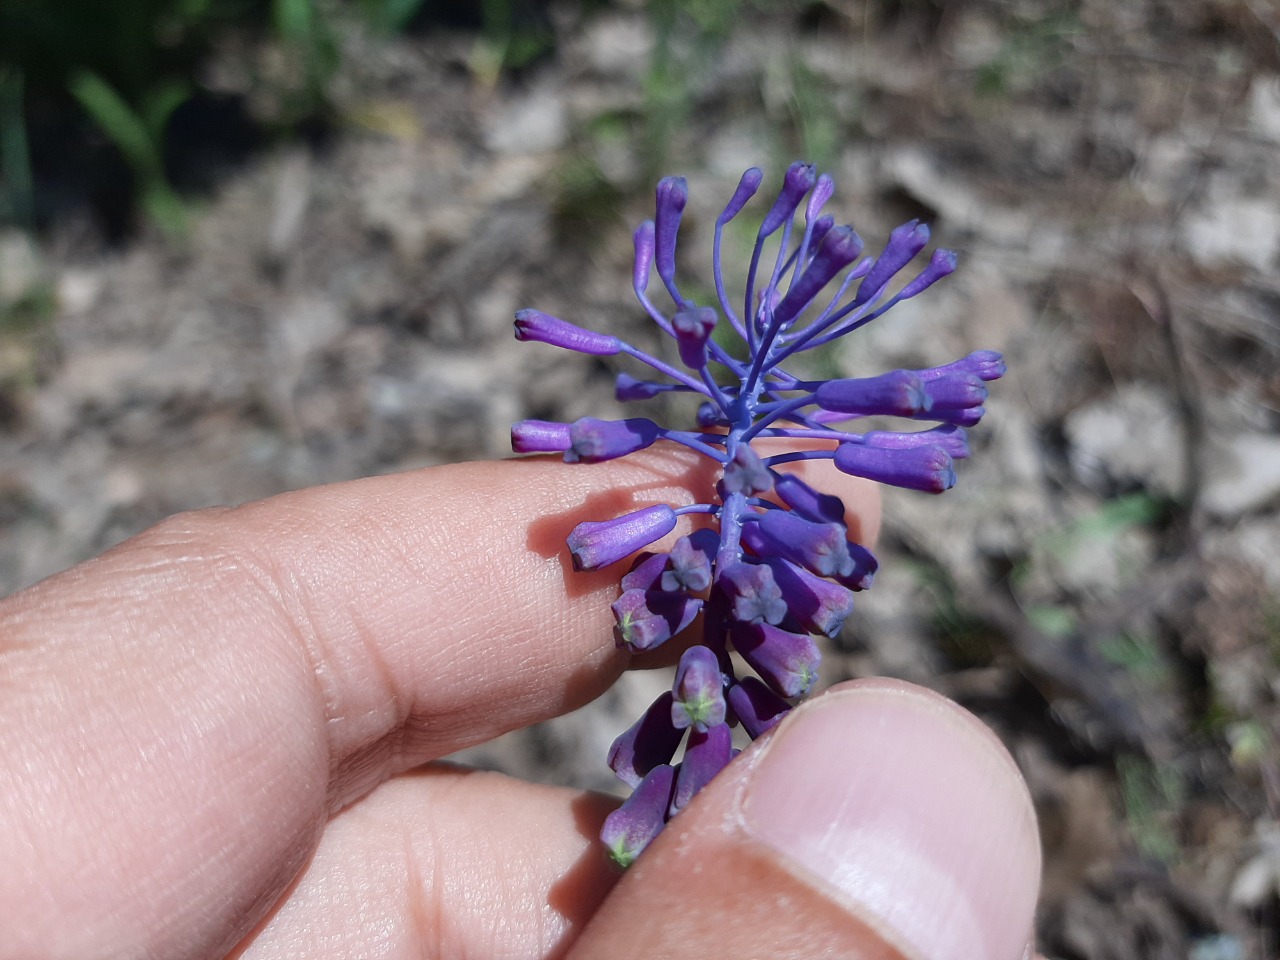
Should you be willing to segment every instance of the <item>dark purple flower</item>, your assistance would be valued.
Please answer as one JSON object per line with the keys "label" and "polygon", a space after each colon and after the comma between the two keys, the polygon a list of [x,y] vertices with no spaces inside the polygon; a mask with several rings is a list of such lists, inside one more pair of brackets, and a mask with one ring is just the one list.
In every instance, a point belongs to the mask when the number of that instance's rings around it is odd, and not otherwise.
{"label": "dark purple flower", "polygon": [[816,679],[821,656],[810,634],[790,632],[765,623],[741,623],[733,625],[732,634],[733,646],[761,677],[779,694],[786,697],[798,697],[807,695]]}
{"label": "dark purple flower", "polygon": [[[683,653],[673,687],[610,750],[610,767],[636,791],[607,821],[602,836],[614,858],[625,866],[734,755],[728,724],[737,720],[753,739],[769,731],[813,684],[820,664],[816,637],[837,635],[853,608],[852,592],[870,587],[877,565],[870,551],[849,537],[844,503],[779,468],[795,461],[829,459],[846,474],[936,494],[955,484],[954,462],[970,455],[965,430],[984,415],[988,383],[1005,373],[1004,360],[994,351],[977,351],[949,364],[868,377],[807,381],[786,369],[797,354],[828,345],[948,276],[956,267],[955,253],[937,249],[922,268],[906,272],[929,241],[929,228],[915,220],[894,230],[878,255],[867,257],[859,234],[822,211],[834,194],[834,182],[807,163],[791,164],[759,225],[742,296],[730,296],[721,259],[725,228],[760,190],[764,174],[748,169],[714,224],[712,255],[713,302],[696,302],[683,296],[677,282],[677,241],[690,193],[683,177],[665,177],[656,188],[655,216],[634,231],[633,291],[683,366],[534,310],[517,313],[516,336],[594,355],[623,355],[650,369],[644,377],[618,373],[615,396],[622,402],[649,400],[671,392],[695,394],[696,418],[692,430],[665,428],[648,419],[583,419],[568,425],[528,419],[512,429],[516,452],[560,452],[571,463],[610,460],[662,442],[682,445],[715,461],[721,474],[705,502],[645,507],[615,519],[579,523],[567,539],[576,568],[593,570],[626,558],[674,531],[681,516],[696,515],[699,529],[677,540],[669,552],[642,554],[622,579],[622,594],[613,605],[618,642],[634,650],[649,650],[684,630],[700,630],[700,640]],[[871,416],[933,421],[933,429],[882,427],[860,433],[843,432],[837,425]],[[655,271],[671,304],[666,310],[650,298],[650,278]],[[759,676],[738,677],[730,644]],[[679,768],[670,766],[687,729],[691,730]]]}
{"label": "dark purple flower", "polygon": [[727,724],[721,723],[702,730],[692,729],[683,759],[678,766],[669,815],[673,816],[686,806],[696,793],[727,765],[732,757],[732,734]]}
{"label": "dark purple flower", "polygon": [[575,569],[582,570],[594,570],[622,559],[663,537],[675,527],[677,517],[674,510],[666,504],[658,504],[606,521],[584,521],[575,527],[567,539]]}
{"label": "dark purple flower", "polygon": [[696,645],[689,648],[682,656],[678,666],[673,688],[672,723],[678,729],[692,728],[704,731],[713,726],[725,723],[725,702],[723,694],[723,679],[717,655],[705,646]]}
{"label": "dark purple flower", "polygon": [[665,764],[650,771],[621,806],[606,818],[600,837],[613,859],[621,866],[628,867],[662,829],[667,820],[674,789],[675,769]]}
{"label": "dark purple flower", "polygon": [[614,741],[608,754],[608,764],[620,780],[633,788],[639,784],[645,775],[659,765],[670,763],[684,736],[684,729],[677,729],[672,723],[672,693],[666,690],[653,703],[637,722]]}

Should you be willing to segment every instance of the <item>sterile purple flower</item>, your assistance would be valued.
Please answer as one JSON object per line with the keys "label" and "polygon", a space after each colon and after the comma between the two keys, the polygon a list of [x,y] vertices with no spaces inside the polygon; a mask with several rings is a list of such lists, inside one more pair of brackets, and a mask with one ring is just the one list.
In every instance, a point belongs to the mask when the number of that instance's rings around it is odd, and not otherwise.
{"label": "sterile purple flower", "polygon": [[[686,446],[719,464],[720,477],[703,502],[675,506],[659,503],[610,519],[583,521],[568,535],[574,567],[592,571],[635,555],[613,607],[616,640],[625,648],[642,652],[697,630],[698,636],[681,657],[672,687],[612,744],[608,764],[635,791],[606,821],[601,837],[616,862],[627,866],[734,756],[731,728],[738,725],[751,740],[764,735],[813,687],[820,666],[818,638],[836,636],[853,610],[853,593],[870,586],[878,564],[869,549],[850,538],[844,502],[786,471],[786,464],[825,458],[846,474],[936,494],[955,484],[955,463],[971,453],[965,431],[984,415],[989,383],[1006,372],[1001,354],[984,349],[942,366],[856,378],[806,380],[787,369],[802,353],[828,345],[945,278],[957,267],[954,252],[936,249],[924,267],[901,277],[929,242],[929,228],[915,220],[894,230],[882,250],[867,256],[859,234],[821,211],[834,194],[834,182],[808,163],[794,163],[758,226],[742,296],[730,297],[721,261],[724,229],[760,190],[764,174],[753,167],[742,178],[714,225],[712,260],[713,302],[695,302],[682,293],[677,280],[677,242],[690,191],[683,177],[666,177],[658,184],[654,218],[635,229],[632,286],[639,303],[672,345],[683,369],[614,336],[594,332],[533,309],[516,314],[516,337],[597,356],[625,355],[652,370],[648,378],[618,372],[615,395],[619,402],[645,401],[672,392],[694,394],[699,401],[693,429],[670,429],[648,419],[581,419],[569,425],[529,419],[512,427],[515,452],[561,454],[566,462],[598,462],[625,456],[664,442]],[[935,423],[929,428],[847,430],[869,416]],[[696,514],[699,527],[660,549],[651,547]],[[654,271],[672,305],[662,310],[648,295]],[[739,676],[733,650],[759,675]]]}

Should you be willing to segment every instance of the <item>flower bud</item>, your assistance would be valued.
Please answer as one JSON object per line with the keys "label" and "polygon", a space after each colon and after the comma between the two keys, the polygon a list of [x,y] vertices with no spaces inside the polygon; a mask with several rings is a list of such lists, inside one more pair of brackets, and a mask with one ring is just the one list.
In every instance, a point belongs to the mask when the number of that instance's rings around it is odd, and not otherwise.
{"label": "flower bud", "polygon": [[753,167],[744,172],[734,193],[717,221],[718,225],[722,226],[735,217],[758,190],[763,178],[763,171],[757,167]]}
{"label": "flower bud", "polygon": [[777,725],[792,708],[789,703],[755,677],[746,677],[728,689],[727,699],[735,715],[749,736],[754,740]]}
{"label": "flower bud", "polygon": [[791,165],[784,176],[784,182],[776,201],[761,223],[757,237],[762,238],[768,236],[777,230],[792,217],[800,202],[815,184],[816,176],[814,167],[811,163],[797,162]]}
{"label": "flower bud", "polygon": [[816,679],[821,657],[815,643],[809,635],[789,632],[768,624],[736,624],[731,632],[734,648],[769,685],[774,691],[785,697],[799,697],[807,695]]}
{"label": "flower bud", "polygon": [[656,423],[644,418],[635,418],[618,421],[607,421],[584,416],[570,425],[570,448],[564,452],[565,463],[585,462],[590,463],[608,461],[647,448],[659,438],[661,430]]}
{"label": "flower bud", "polygon": [[608,755],[608,764],[621,781],[634,788],[639,784],[645,775],[658,766],[670,762],[684,735],[684,731],[675,729],[671,721],[672,693],[665,690],[650,706],[639,720],[614,740]]}
{"label": "flower bud", "polygon": [[866,303],[877,297],[892,278],[924,248],[930,237],[930,229],[916,219],[893,230],[885,248],[861,282],[853,303],[860,305]]}
{"label": "flower bud", "polygon": [[702,732],[714,725],[723,723],[725,718],[725,703],[723,693],[723,677],[717,655],[706,646],[696,645],[686,650],[679,662],[673,687],[672,722],[677,729],[693,728]]}
{"label": "flower bud", "polygon": [[712,562],[719,545],[719,536],[714,532],[705,528],[677,540],[669,556],[669,568],[662,573],[660,582],[662,590],[698,593],[710,587],[712,572]]}
{"label": "flower bud", "polygon": [[593,332],[537,310],[525,309],[515,315],[515,336],[517,340],[540,342],[586,354],[597,355],[615,355],[621,351],[621,341],[616,337]]}
{"label": "flower bud", "polygon": [[634,256],[633,275],[633,288],[638,294],[642,293],[647,289],[654,257],[655,247],[655,226],[653,221],[645,220],[636,230],[633,235]]}
{"label": "flower bud", "polygon": [[749,497],[768,492],[774,485],[773,477],[769,469],[748,443],[742,443],[737,446],[733,457],[725,467],[723,473],[723,481],[724,493],[739,493]]}
{"label": "flower bud", "polygon": [[614,633],[618,645],[638,652],[655,648],[688,627],[702,607],[702,600],[679,593],[631,589],[626,591],[611,606],[616,621]]}
{"label": "flower bud", "polygon": [[673,530],[677,520],[674,510],[667,504],[658,504],[606,521],[585,521],[577,525],[569,534],[567,541],[575,570],[595,570],[620,560],[654,542]]}
{"label": "flower bud", "polygon": [[770,568],[786,602],[790,619],[807,631],[831,637],[838,635],[853,608],[853,598],[849,588],[820,577],[786,560],[773,558],[764,561]]}
{"label": "flower bud", "polygon": [[940,446],[932,445],[898,450],[878,448],[858,443],[841,443],[836,450],[833,463],[843,472],[890,485],[933,493],[940,493],[955,485],[956,479],[952,457]]}
{"label": "flower bud", "polygon": [[535,420],[524,420],[513,425],[511,429],[511,444],[513,452],[521,453],[562,452],[567,451],[571,445],[569,424]]}
{"label": "flower bud", "polygon": [[682,362],[692,369],[700,369],[706,365],[707,353],[707,342],[717,322],[716,312],[712,307],[690,307],[679,311],[672,317],[672,327]]}
{"label": "flower bud", "polygon": [[728,600],[733,620],[749,623],[779,623],[786,616],[786,604],[768,566],[738,562],[729,565],[718,571],[716,583]]}
{"label": "flower bud", "polygon": [[656,192],[655,231],[655,260],[659,276],[670,287],[674,280],[676,240],[684,208],[688,198],[687,181],[682,177],[665,177],[659,182]]}
{"label": "flower bud", "polygon": [[846,516],[845,506],[839,498],[833,495],[820,493],[793,474],[780,474],[774,483],[774,489],[781,500],[797,515],[816,523],[844,523]]}
{"label": "flower bud", "polygon": [[675,769],[664,763],[650,771],[621,806],[606,818],[601,833],[601,838],[614,861],[624,868],[629,866],[665,825],[674,789]]}
{"label": "flower bud", "polygon": [[904,286],[897,296],[901,300],[908,299],[917,295],[938,281],[954,272],[957,265],[957,256],[952,250],[939,249],[934,252],[929,263],[924,270]]}
{"label": "flower bud", "polygon": [[846,266],[856,260],[862,249],[864,243],[851,226],[835,227],[828,232],[809,265],[791,286],[774,311],[774,323],[787,324],[802,312],[824,287]]}
{"label": "flower bud", "polygon": [[955,459],[966,459],[970,453],[964,428],[949,424],[923,431],[901,432],[871,431],[861,435],[861,440],[870,446],[885,449],[906,449],[929,445],[939,446]]}
{"label": "flower bud", "polygon": [[718,723],[704,731],[693,730],[683,758],[677,769],[675,784],[669,815],[673,816],[686,806],[699,791],[730,762],[733,754],[731,730],[726,723]]}
{"label": "flower bud", "polygon": [[897,370],[874,377],[831,380],[818,385],[814,399],[818,406],[828,411],[866,416],[878,415],[915,416],[929,410],[932,402],[917,374],[913,371]]}

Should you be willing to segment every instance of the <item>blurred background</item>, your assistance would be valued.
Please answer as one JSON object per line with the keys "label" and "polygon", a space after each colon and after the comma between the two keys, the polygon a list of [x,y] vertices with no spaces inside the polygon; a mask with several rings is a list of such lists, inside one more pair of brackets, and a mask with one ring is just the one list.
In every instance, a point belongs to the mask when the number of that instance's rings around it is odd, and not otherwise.
{"label": "blurred background", "polygon": [[[744,168],[760,164],[775,187],[788,161],[808,158],[837,178],[832,210],[876,247],[896,223],[919,216],[962,258],[958,273],[816,361],[832,376],[941,363],[981,346],[1003,350],[1009,361],[956,489],[939,498],[889,492],[878,580],[825,660],[826,681],[883,673],[927,684],[975,710],[999,732],[1022,766],[1041,811],[1047,860],[1040,933],[1046,954],[1066,960],[1262,960],[1280,955],[1280,278],[1280,6],[1273,0],[490,0],[471,3],[431,0],[0,0],[0,595],[96,553],[177,510],[262,497],[285,489],[461,459],[505,456],[512,420],[613,415],[611,366],[510,338],[512,312],[528,305],[656,347],[630,292],[631,227],[650,215],[656,177],[683,173],[691,184],[680,258],[688,290],[707,291],[710,227]],[[586,711],[471,753],[468,759],[538,779],[611,789],[604,751],[667,680],[636,674]],[[752,240],[747,230],[729,235],[729,259],[741,261]]]}

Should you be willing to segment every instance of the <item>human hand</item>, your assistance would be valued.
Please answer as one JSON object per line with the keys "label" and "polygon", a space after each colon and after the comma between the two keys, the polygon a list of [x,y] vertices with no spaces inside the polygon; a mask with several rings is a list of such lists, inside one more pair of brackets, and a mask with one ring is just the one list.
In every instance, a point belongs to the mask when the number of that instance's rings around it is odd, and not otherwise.
{"label": "human hand", "polygon": [[[604,691],[631,660],[610,639],[617,571],[571,572],[563,537],[578,520],[657,501],[679,503],[709,481],[694,459],[662,454],[573,470],[542,460],[450,466],[293,493],[238,508],[180,515],[95,559],[0,603],[0,936],[0,957],[397,957],[820,957],[1020,958],[1029,940],[1040,864],[1034,816],[1017,770],[991,733],[957,707],[920,689],[885,680],[847,684],[803,706],[708,786],[620,880],[595,839],[615,800],[428,762],[501,733],[572,710]],[[843,494],[867,538],[878,519],[869,488],[842,476],[821,482]]]}

